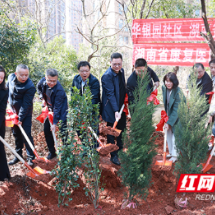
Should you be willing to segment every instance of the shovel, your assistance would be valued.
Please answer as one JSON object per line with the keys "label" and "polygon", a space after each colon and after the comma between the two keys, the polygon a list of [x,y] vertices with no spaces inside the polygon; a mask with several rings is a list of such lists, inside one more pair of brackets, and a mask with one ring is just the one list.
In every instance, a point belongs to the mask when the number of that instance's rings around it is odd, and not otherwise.
{"label": "shovel", "polygon": [[155,165],[164,166],[170,166],[171,168],[172,164],[172,161],[166,160],[166,145],[167,133],[167,129],[164,129],[164,143],[163,156],[163,160],[157,160],[155,164]]}
{"label": "shovel", "polygon": [[[50,124],[50,128],[52,124],[51,121],[53,121],[53,112],[51,112],[49,111],[47,106],[43,108],[42,111],[42,112],[36,119],[42,123],[44,123],[47,119],[48,118]],[[58,144],[56,138],[55,133],[52,129],[52,134],[53,138],[56,148],[57,150],[58,148]]]}
{"label": "shovel", "polygon": [[[107,127],[107,134],[113,135],[112,132],[115,132],[115,135],[114,136],[118,137],[120,135],[121,131],[122,130],[116,129],[116,125],[117,126],[119,119],[120,121],[120,118],[116,118],[116,121],[114,123],[113,128]],[[123,104],[120,111],[119,115],[121,116],[122,113],[125,105]]]}
{"label": "shovel", "polygon": [[211,152],[208,158],[206,163],[202,164],[203,167],[202,172],[204,173],[210,170],[210,169],[214,166],[210,164],[210,162],[215,151],[215,145],[214,145],[212,150],[211,151]]}
{"label": "shovel", "polygon": [[0,141],[7,147],[8,147],[15,156],[31,171],[26,174],[26,175],[32,178],[36,178],[34,177],[44,174],[51,173],[48,171],[44,170],[39,167],[38,166],[33,169],[29,166],[27,162],[25,161],[24,160],[9,144],[0,136]]}
{"label": "shovel", "polygon": [[97,135],[91,127],[88,127],[99,144],[101,146],[97,148],[97,150],[99,153],[100,154],[104,156],[109,154],[110,153],[119,149],[119,147],[115,144],[107,144],[105,145],[102,143]]}
{"label": "shovel", "polygon": [[43,157],[39,157],[39,156],[36,150],[30,140],[26,134],[26,133],[21,125],[18,125],[18,126],[20,129],[23,135],[27,141],[34,154],[38,160],[41,160],[47,163],[48,162],[49,162],[47,158]]}
{"label": "shovel", "polygon": [[[58,149],[58,145],[55,134],[55,131],[52,130],[52,134],[53,138],[56,148],[57,151]],[[49,121],[50,125],[51,128],[52,124],[49,119],[48,117],[47,117]]]}
{"label": "shovel", "polygon": [[15,123],[18,126],[21,131],[21,132],[25,138],[33,152],[37,159],[40,160],[47,162],[49,161],[44,157],[39,157],[38,152],[37,154],[36,150],[26,134],[24,130],[21,125],[18,124],[18,115],[12,112],[12,110],[8,109],[7,112],[9,114],[9,118],[11,121],[10,126],[8,127],[13,127]]}

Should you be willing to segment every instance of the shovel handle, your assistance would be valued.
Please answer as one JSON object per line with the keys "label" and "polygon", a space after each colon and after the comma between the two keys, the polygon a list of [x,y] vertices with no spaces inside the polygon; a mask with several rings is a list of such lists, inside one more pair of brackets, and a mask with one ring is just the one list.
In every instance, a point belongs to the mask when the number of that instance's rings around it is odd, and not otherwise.
{"label": "shovel handle", "polygon": [[156,87],[158,86],[154,85],[153,90],[154,91],[158,88]]}
{"label": "shovel handle", "polygon": [[[113,129],[115,129],[117,125],[120,118],[116,118],[116,121],[114,122]],[[123,104],[121,108],[119,114],[121,118],[121,116],[125,105]]]}
{"label": "shovel handle", "polygon": [[167,134],[167,129],[164,129],[164,147],[163,150],[165,154],[166,152],[166,148]]}
{"label": "shovel handle", "polygon": [[28,165],[29,164],[24,161],[24,159],[11,147],[0,135],[0,141],[7,147],[11,150],[11,152],[24,164],[35,176],[39,175]]}
{"label": "shovel handle", "polygon": [[9,148],[14,155],[24,164],[25,164],[25,163],[24,159],[11,147],[0,135],[0,140],[5,146]]}
{"label": "shovel handle", "polygon": [[102,143],[97,135],[92,128],[93,127],[88,127],[92,133],[95,138],[102,147],[104,147],[104,144]]}
{"label": "shovel handle", "polygon": [[125,105],[123,104],[120,110],[119,115],[121,116]]}
{"label": "shovel handle", "polygon": [[21,125],[18,125],[18,126],[20,129],[22,133],[29,145],[36,157],[39,158],[39,156],[36,151],[34,147],[26,133]]}
{"label": "shovel handle", "polygon": [[[52,134],[56,148],[57,150],[58,148],[58,144],[56,138],[55,133],[52,129]],[[52,124],[51,123],[48,117],[49,124],[50,122],[50,128]]]}

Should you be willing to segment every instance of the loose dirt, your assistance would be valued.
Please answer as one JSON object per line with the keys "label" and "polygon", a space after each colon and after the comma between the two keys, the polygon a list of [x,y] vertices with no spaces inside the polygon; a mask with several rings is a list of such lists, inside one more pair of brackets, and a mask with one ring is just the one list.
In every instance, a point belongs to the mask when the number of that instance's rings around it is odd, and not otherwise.
{"label": "loose dirt", "polygon": [[[93,205],[89,198],[85,196],[84,189],[85,185],[82,179],[78,179],[79,188],[73,190],[71,195],[72,201],[68,203],[68,207],[64,206],[58,207],[58,196],[54,188],[53,176],[47,174],[38,176],[34,179],[28,178],[25,174],[29,171],[20,163],[11,167],[9,166],[12,178],[9,182],[0,182],[0,212],[5,215],[20,214],[29,214],[64,215],[73,214],[77,215],[82,214],[145,214],[157,215],[170,214],[180,215],[191,214],[204,214],[209,215],[215,214],[215,205],[213,200],[207,200],[201,201],[196,199],[197,193],[176,193],[177,182],[175,173],[173,173],[174,165],[167,169],[158,167],[154,165],[155,161],[162,158],[163,144],[163,134],[160,132],[154,132],[157,136],[156,143],[158,145],[157,154],[153,160],[151,185],[149,189],[149,194],[146,200],[135,197],[134,201],[137,205],[137,209],[121,209],[121,204],[125,198],[124,195],[127,191],[117,174],[120,167],[115,165],[110,162],[110,155],[104,156],[100,156],[100,167],[102,171],[101,176],[101,183],[104,190],[100,192],[99,209],[94,209]],[[41,132],[34,137],[36,147],[40,156],[47,156],[48,152],[43,132]],[[44,169],[50,171],[57,165],[57,159],[55,158],[47,163],[37,160],[34,161],[35,165]],[[175,198],[188,198],[188,205],[186,209],[178,209],[175,205]],[[215,160],[213,157],[211,164],[214,165],[208,173],[215,174]],[[103,143],[107,143],[104,133],[100,132],[100,137]],[[6,150],[8,161],[13,157],[10,152]],[[99,128],[105,127],[105,123],[101,123]],[[10,134],[7,131],[7,139],[9,142]]]}

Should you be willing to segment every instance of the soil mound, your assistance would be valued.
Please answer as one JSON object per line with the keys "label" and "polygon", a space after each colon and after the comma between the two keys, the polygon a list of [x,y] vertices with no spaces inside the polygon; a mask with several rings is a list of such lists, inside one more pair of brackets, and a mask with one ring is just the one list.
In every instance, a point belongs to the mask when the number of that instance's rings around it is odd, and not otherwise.
{"label": "soil mound", "polygon": [[114,188],[123,186],[121,184],[120,178],[117,176],[117,172],[120,167],[119,167],[115,165],[110,162],[110,158],[106,157],[101,157],[100,159],[100,163],[99,167],[100,167],[102,171],[101,174],[101,186],[105,188]]}

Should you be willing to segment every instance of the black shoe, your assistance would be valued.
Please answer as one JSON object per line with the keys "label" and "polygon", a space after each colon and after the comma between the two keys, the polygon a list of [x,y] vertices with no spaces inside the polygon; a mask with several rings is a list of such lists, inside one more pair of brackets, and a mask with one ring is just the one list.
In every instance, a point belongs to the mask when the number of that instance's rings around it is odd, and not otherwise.
{"label": "black shoe", "polygon": [[34,164],[32,160],[34,159],[30,158],[27,158],[27,161],[29,162],[27,162],[29,166],[33,166]]}
{"label": "black shoe", "polygon": [[52,158],[56,157],[56,153],[49,153],[47,157],[45,157],[49,160],[54,159]]}
{"label": "black shoe", "polygon": [[114,156],[110,158],[110,160],[113,164],[117,165],[121,165],[120,164],[118,157],[119,156]]}
{"label": "black shoe", "polygon": [[[7,164],[9,165],[13,165],[19,162],[20,160],[16,157]],[[21,157],[22,157],[22,156],[21,155]]]}

